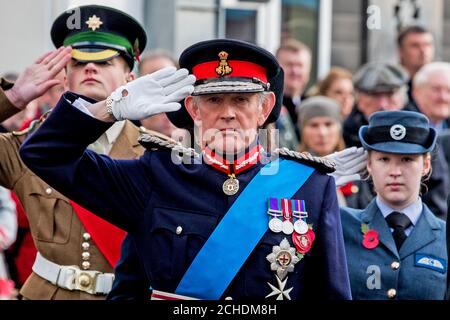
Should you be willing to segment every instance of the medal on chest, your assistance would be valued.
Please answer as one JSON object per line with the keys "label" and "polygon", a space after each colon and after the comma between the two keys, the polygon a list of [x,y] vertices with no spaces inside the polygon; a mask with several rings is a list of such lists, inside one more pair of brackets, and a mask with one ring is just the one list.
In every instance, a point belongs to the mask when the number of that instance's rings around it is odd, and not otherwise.
{"label": "medal on chest", "polygon": [[260,154],[262,150],[261,145],[255,145],[250,151],[246,153],[234,161],[230,161],[218,155],[213,151],[206,147],[203,153],[206,163],[210,165],[214,168],[227,174],[228,178],[223,182],[222,186],[222,190],[225,195],[231,196],[235,195],[239,192],[240,186],[239,180],[236,176],[240,173],[250,168],[258,162],[260,158]]}
{"label": "medal on chest", "polygon": [[275,233],[283,233],[292,237],[292,242],[294,246],[292,247],[287,238],[284,238],[279,245],[273,246],[272,251],[266,258],[270,265],[270,269],[276,273],[276,285],[266,282],[272,291],[265,298],[276,297],[277,300],[291,299],[290,294],[294,287],[287,288],[288,277],[288,273],[293,272],[296,264],[303,259],[306,253],[311,249],[315,236],[312,226],[307,223],[308,214],[304,200],[270,198],[268,201],[268,208],[267,212],[269,220],[268,225],[269,229]]}
{"label": "medal on chest", "polygon": [[235,195],[239,190],[239,180],[237,179],[236,178],[234,174],[230,174],[228,179],[224,181],[222,188],[224,193],[229,196]]}

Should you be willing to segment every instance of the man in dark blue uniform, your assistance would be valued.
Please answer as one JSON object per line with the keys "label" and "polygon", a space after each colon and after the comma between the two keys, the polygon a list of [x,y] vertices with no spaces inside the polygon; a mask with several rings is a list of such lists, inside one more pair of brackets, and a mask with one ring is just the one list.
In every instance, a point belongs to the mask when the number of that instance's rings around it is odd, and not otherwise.
{"label": "man in dark blue uniform", "polygon": [[[257,136],[257,129],[279,117],[280,99],[275,94],[282,85],[282,71],[272,54],[251,44],[239,41],[218,39],[198,43],[185,50],[180,58],[180,71],[167,68],[139,79],[118,89],[105,101],[95,102],[67,92],[52,113],[34,135],[27,140],[21,149],[21,155],[25,163],[46,181],[77,202],[128,232],[135,242],[137,253],[152,287],[154,299],[176,298],[217,299],[351,299],[340,217],[336,197],[334,179],[326,174],[334,170],[333,165],[324,159],[279,148],[271,153],[280,157],[271,157],[264,152]],[[185,107],[195,124],[197,150],[184,148],[173,142],[145,134],[140,141],[147,149],[143,157],[135,161],[114,160],[85,149],[117,119],[138,120],[157,113],[180,110],[179,101],[185,97]]]}

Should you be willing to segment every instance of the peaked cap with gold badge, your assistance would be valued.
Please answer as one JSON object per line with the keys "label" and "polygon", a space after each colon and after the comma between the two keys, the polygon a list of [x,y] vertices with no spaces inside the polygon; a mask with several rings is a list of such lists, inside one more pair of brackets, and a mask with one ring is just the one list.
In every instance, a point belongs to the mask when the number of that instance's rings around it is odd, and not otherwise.
{"label": "peaked cap with gold badge", "polygon": [[[270,52],[251,43],[232,39],[213,39],[194,44],[183,51],[179,60],[180,67],[188,69],[197,78],[192,95],[201,95],[223,93],[248,93],[272,91],[276,94],[276,103],[266,123],[274,122],[278,118],[282,102],[282,94],[284,82],[284,76],[283,71],[276,59]],[[166,113],[170,120],[178,127],[190,127],[193,122],[184,107],[175,112]]]}
{"label": "peaked cap with gold badge", "polygon": [[55,21],[51,29],[51,37],[54,44],[57,48],[61,46],[72,46],[73,49],[72,54],[73,58],[81,62],[104,62],[120,55],[124,58],[132,69],[134,65],[134,60],[139,58],[140,53],[144,50],[147,40],[146,34],[139,22],[129,15],[119,10],[103,6],[93,5],[88,5],[70,9],[60,15]]}

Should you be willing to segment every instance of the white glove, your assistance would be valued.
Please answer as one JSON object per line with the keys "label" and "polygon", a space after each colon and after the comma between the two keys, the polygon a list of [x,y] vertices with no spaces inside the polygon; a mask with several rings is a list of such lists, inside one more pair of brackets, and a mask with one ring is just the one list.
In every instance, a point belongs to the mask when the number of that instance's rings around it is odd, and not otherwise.
{"label": "white glove", "polygon": [[362,148],[351,147],[324,157],[325,158],[336,163],[336,171],[330,174],[330,175],[334,177],[336,185],[339,187],[344,185],[349,182],[361,180],[361,176],[363,175],[366,170],[367,160],[368,156],[366,151]]}
{"label": "white glove", "polygon": [[117,89],[111,94],[112,104],[111,112],[118,121],[126,119],[133,120],[140,120],[159,113],[177,111],[181,106],[179,102],[194,91],[193,85],[195,82],[195,76],[189,74],[186,68],[178,70],[174,67],[167,67],[153,73],[136,79]]}

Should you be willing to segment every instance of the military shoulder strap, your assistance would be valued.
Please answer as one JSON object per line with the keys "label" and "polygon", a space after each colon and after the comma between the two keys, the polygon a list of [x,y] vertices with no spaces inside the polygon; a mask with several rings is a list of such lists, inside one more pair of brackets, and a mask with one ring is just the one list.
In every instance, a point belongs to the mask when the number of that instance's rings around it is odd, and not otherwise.
{"label": "military shoulder strap", "polygon": [[151,151],[162,150],[166,149],[171,150],[177,152],[179,156],[183,157],[185,156],[199,158],[202,156],[192,148],[185,147],[180,143],[169,137],[165,135],[155,131],[149,130],[143,127],[140,127],[140,136],[138,140],[139,142],[146,150]]}
{"label": "military shoulder strap", "polygon": [[333,173],[336,169],[336,164],[333,162],[321,157],[312,156],[309,152],[299,152],[290,150],[286,148],[278,148],[273,151],[273,153],[285,159],[289,159],[312,167],[323,173]]}

